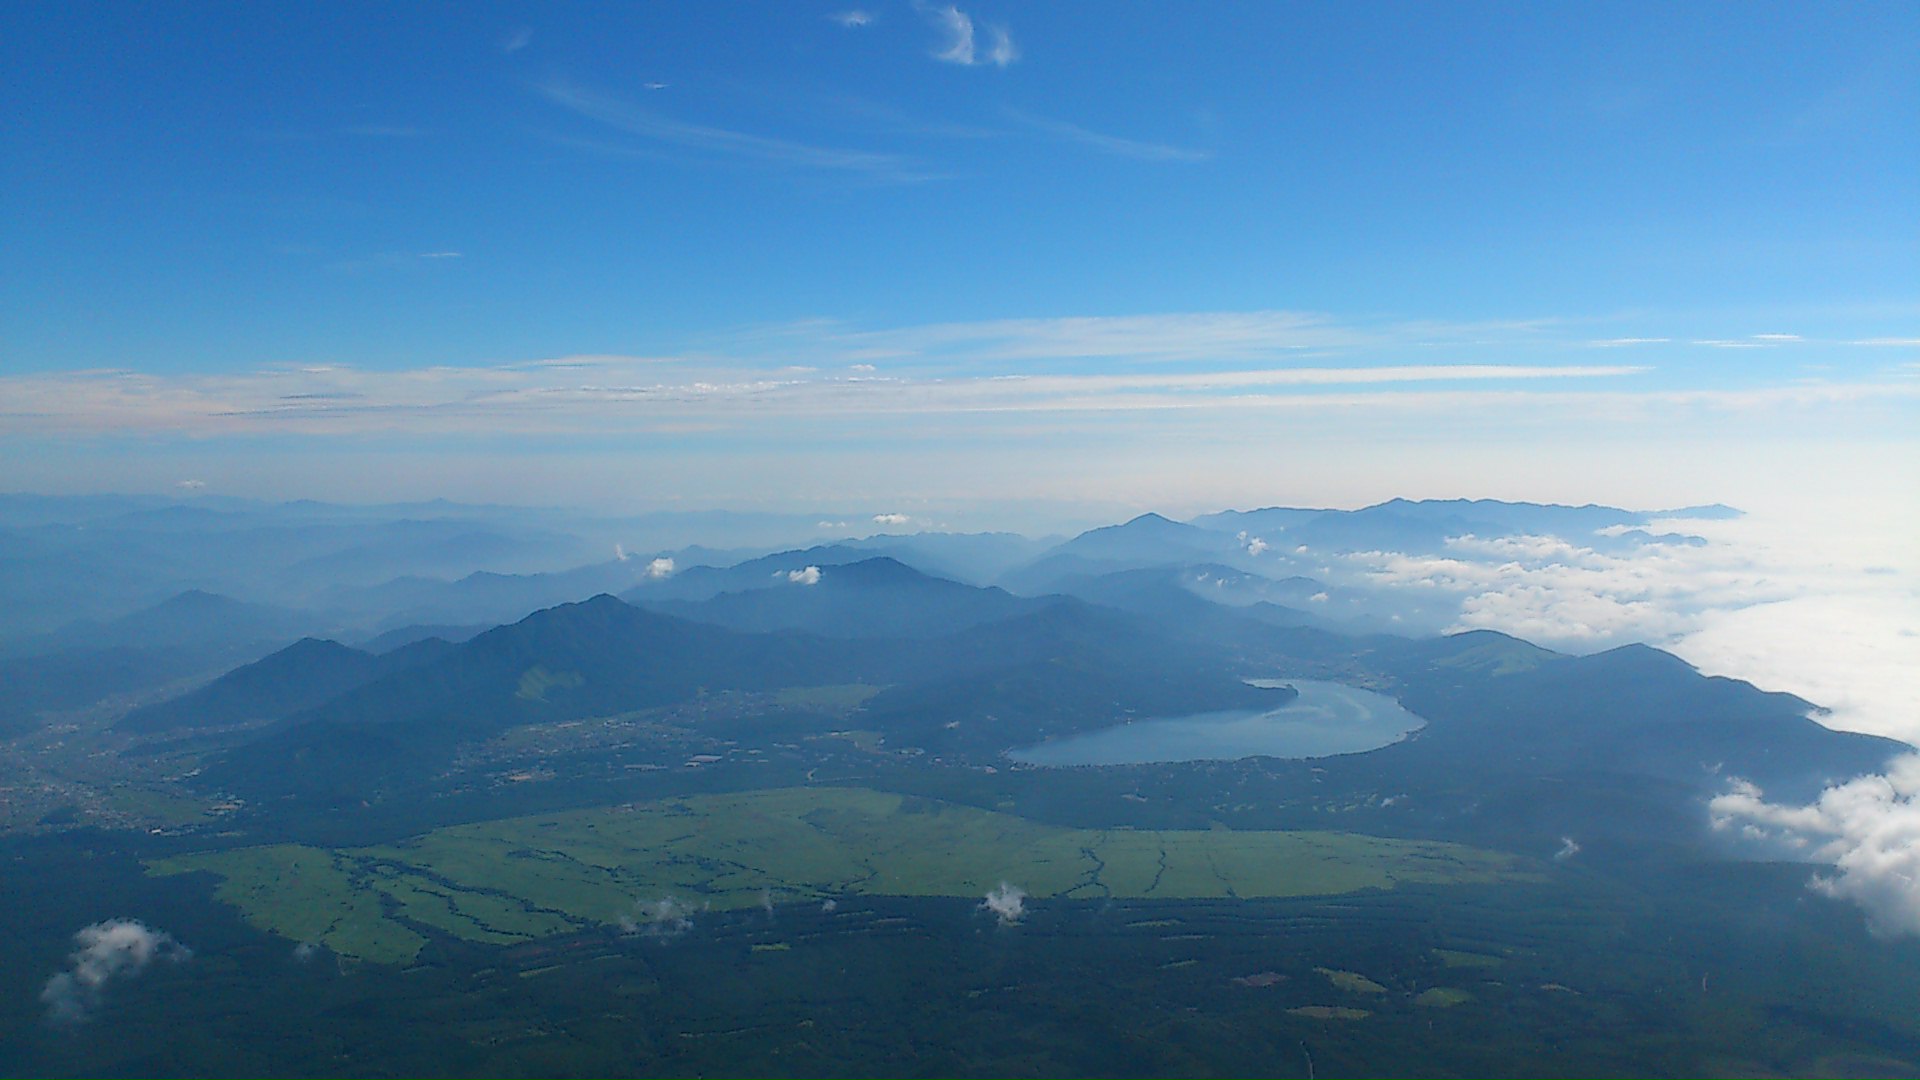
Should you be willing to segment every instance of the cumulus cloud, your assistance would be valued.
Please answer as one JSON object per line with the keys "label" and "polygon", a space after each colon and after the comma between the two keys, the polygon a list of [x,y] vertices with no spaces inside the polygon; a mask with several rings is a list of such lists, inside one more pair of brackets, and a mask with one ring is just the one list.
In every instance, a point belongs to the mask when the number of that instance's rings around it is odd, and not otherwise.
{"label": "cumulus cloud", "polygon": [[908,515],[897,513],[881,513],[873,515],[872,520],[875,524],[886,526],[903,526],[909,524],[912,520]]}
{"label": "cumulus cloud", "polygon": [[203,489],[207,486],[205,481],[196,479],[187,479],[176,482],[176,487],[190,491],[197,491]]}
{"label": "cumulus cloud", "polygon": [[1258,557],[1270,547],[1261,537],[1251,536],[1246,531],[1240,531],[1235,537],[1249,555]]}
{"label": "cumulus cloud", "polygon": [[670,557],[663,556],[655,558],[649,562],[646,572],[647,578],[658,580],[672,575],[676,569],[674,560]]}
{"label": "cumulus cloud", "polygon": [[1742,780],[1732,780],[1729,790],[1709,803],[1715,829],[1736,829],[1747,839],[1776,842],[1832,865],[1834,874],[1815,874],[1808,884],[1813,891],[1860,905],[1875,932],[1887,935],[1920,934],[1920,756],[1908,755],[1893,762],[1885,775],[1863,776],[1826,790],[1813,804],[1798,806],[1768,802],[1761,788]]}
{"label": "cumulus cloud", "polygon": [[165,932],[154,929],[135,919],[117,918],[86,926],[75,934],[76,949],[71,955],[69,969],[53,975],[39,994],[52,1022],[73,1024],[86,1021],[100,1005],[108,982],[136,977],[154,961],[183,962],[191,957],[191,951]]}
{"label": "cumulus cloud", "polygon": [[676,938],[693,928],[693,919],[696,909],[670,895],[652,901],[636,901],[631,912],[620,916],[618,924],[624,934],[663,939]]}
{"label": "cumulus cloud", "polygon": [[318,955],[321,946],[314,942],[301,942],[295,946],[292,952],[292,957],[296,962],[303,963],[308,962]]}
{"label": "cumulus cloud", "polygon": [[1007,926],[1020,922],[1025,914],[1026,890],[1002,880],[998,886],[987,894],[980,906],[994,914],[1000,925]]}
{"label": "cumulus cloud", "polygon": [[804,568],[787,572],[787,580],[792,583],[808,586],[817,585],[823,576],[820,567],[816,565],[810,565]]}

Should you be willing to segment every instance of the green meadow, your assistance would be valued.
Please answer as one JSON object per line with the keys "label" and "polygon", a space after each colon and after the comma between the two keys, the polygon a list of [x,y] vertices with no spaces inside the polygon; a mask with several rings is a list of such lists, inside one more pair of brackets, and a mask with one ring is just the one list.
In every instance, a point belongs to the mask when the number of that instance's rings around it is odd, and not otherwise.
{"label": "green meadow", "polygon": [[433,930],[476,942],[513,943],[621,922],[641,926],[699,909],[723,910],[856,894],[922,897],[982,897],[1005,881],[1035,898],[1243,898],[1327,895],[1413,884],[1489,883],[1532,879],[1523,864],[1509,856],[1449,843],[1390,839],[1334,832],[1097,830],[1067,828],[920,797],[849,788],[796,788],[689,797],[592,810],[538,815],[442,828],[398,844],[337,850],[287,844],[162,858],[148,865],[156,876],[208,870],[222,879],[215,892],[255,925],[299,941],[320,943],[346,958],[389,963],[411,960]]}

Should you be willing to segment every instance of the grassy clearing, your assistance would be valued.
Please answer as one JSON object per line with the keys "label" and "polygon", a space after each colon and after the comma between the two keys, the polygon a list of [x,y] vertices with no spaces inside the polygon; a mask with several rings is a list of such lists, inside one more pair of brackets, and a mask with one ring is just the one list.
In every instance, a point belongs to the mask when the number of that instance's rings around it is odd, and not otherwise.
{"label": "grassy clearing", "polygon": [[847,894],[977,897],[1008,881],[1035,897],[1249,898],[1336,894],[1403,883],[1489,883],[1526,878],[1510,857],[1456,845],[1321,832],[1146,831],[1070,829],[928,799],[861,789],[805,788],[690,797],[613,808],[540,815],[438,829],[400,844],[337,851],[285,845],[171,858],[150,864],[156,875],[206,869],[223,877],[217,896],[241,908],[254,924],[367,961],[398,962],[411,958],[425,941],[412,927],[429,928],[468,940],[503,944],[618,922],[668,918],[666,911],[724,910]]}
{"label": "grassy clearing", "polygon": [[1351,993],[1386,994],[1386,987],[1379,983],[1359,973],[1319,967],[1315,971],[1326,977],[1336,988]]}
{"label": "grassy clearing", "polygon": [[1347,1007],[1333,1006],[1315,1006],[1290,1007],[1287,1011],[1291,1014],[1314,1019],[1328,1019],[1355,1020],[1364,1019],[1372,1015],[1371,1011]]}

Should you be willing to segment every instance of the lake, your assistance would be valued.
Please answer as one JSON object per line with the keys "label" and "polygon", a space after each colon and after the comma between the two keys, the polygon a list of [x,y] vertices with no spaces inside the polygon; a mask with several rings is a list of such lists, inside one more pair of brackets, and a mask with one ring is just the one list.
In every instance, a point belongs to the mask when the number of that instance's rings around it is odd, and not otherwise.
{"label": "lake", "polygon": [[1008,751],[1008,756],[1019,763],[1050,766],[1118,765],[1207,760],[1232,760],[1246,757],[1311,758],[1366,751],[1395,743],[1426,724],[1389,696],[1327,681],[1291,679],[1287,680],[1247,680],[1253,685],[1265,687],[1293,686],[1300,694],[1293,702],[1276,710],[1236,710],[1137,721]]}

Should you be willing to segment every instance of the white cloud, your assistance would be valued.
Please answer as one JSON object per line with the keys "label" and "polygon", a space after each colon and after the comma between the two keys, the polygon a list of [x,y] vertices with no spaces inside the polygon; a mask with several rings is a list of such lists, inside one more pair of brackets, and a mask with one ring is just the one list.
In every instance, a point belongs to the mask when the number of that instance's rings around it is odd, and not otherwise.
{"label": "white cloud", "polygon": [[787,580],[792,583],[808,586],[817,585],[821,579],[822,573],[820,566],[810,565],[804,568],[787,572]]}
{"label": "white cloud", "polygon": [[1796,806],[1766,802],[1763,791],[1749,782],[1734,780],[1729,791],[1710,802],[1715,827],[1724,830],[1739,825],[1745,838],[1780,842],[1833,865],[1835,875],[1816,875],[1808,884],[1816,891],[1861,905],[1875,931],[1888,935],[1920,934],[1920,755],[1896,759],[1885,775],[1860,777],[1827,790],[1812,805]]}
{"label": "white cloud", "polygon": [[874,14],[868,11],[859,9],[851,9],[844,11],[833,13],[827,16],[830,20],[848,28],[857,28],[871,25],[875,19]]}
{"label": "white cloud", "polygon": [[190,958],[192,952],[165,932],[156,930],[135,919],[117,918],[86,926],[75,934],[76,949],[70,956],[70,968],[51,977],[43,988],[39,998],[47,1006],[49,1018],[59,1023],[78,1023],[88,1019],[101,1002],[108,982],[135,977],[157,958],[178,963]]}
{"label": "white cloud", "polygon": [[1553,861],[1564,862],[1572,858],[1580,852],[1581,846],[1572,837],[1562,837],[1562,846],[1552,855]]}
{"label": "white cloud", "polygon": [[646,571],[646,576],[650,579],[658,580],[672,575],[676,569],[674,560],[670,557],[662,556],[649,561]]}
{"label": "white cloud", "polygon": [[203,489],[207,486],[205,481],[196,479],[188,479],[179,481],[174,485],[178,488],[190,491],[197,491]]}
{"label": "white cloud", "polygon": [[1028,895],[1024,889],[1002,880],[999,885],[988,893],[980,906],[994,914],[1002,926],[1012,925],[1022,920],[1025,914],[1025,901]]}
{"label": "white cloud", "polygon": [[525,48],[531,43],[533,36],[531,28],[522,27],[515,30],[504,39],[501,44],[502,52],[513,53]]}
{"label": "white cloud", "polygon": [[1772,343],[1792,343],[1804,340],[1801,335],[1786,333],[1760,333],[1751,335],[1753,340]]}
{"label": "white cloud", "polygon": [[974,22],[970,16],[953,5],[937,6],[917,1],[915,6],[944,34],[944,40],[931,55],[938,60],[963,66],[976,66],[982,63],[1004,68],[1019,58],[1018,50],[1004,26],[990,25],[986,27],[989,43],[984,55],[977,52]]}
{"label": "white cloud", "polygon": [[1011,39],[1008,29],[1003,26],[990,24],[987,28],[990,42],[986,57],[986,62],[998,67],[1005,68],[1018,59],[1020,54]]}
{"label": "white cloud", "polygon": [[912,519],[907,515],[894,512],[874,514],[872,518],[873,523],[884,526],[903,526],[911,523]]}
{"label": "white cloud", "polygon": [[921,5],[921,10],[946,34],[946,41],[932,53],[934,58],[945,62],[968,66],[976,63],[973,24],[970,17],[953,6],[938,7]]}
{"label": "white cloud", "polygon": [[436,251],[420,253],[418,257],[425,259],[439,260],[450,259],[458,259],[464,257],[463,253],[455,251]]}
{"label": "white cloud", "polygon": [[1596,340],[1588,343],[1594,347],[1609,348],[1668,343],[1671,339],[1663,337],[1621,337],[1616,338]]}
{"label": "white cloud", "polygon": [[654,901],[635,901],[632,912],[620,915],[618,923],[624,933],[666,939],[678,937],[691,929],[696,909],[675,897],[668,895]]}

